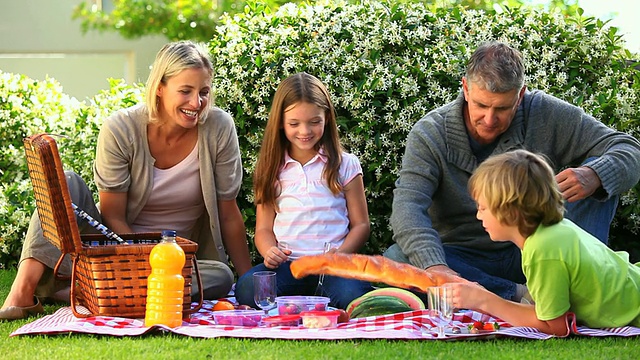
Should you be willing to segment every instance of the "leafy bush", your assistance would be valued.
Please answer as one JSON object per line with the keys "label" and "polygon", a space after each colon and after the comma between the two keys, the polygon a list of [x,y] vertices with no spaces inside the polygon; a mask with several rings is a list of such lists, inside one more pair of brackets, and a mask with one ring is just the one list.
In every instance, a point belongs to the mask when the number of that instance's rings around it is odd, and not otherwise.
{"label": "leafy bush", "polygon": [[[481,40],[502,39],[522,50],[528,65],[528,87],[541,89],[580,106],[610,126],[640,137],[640,73],[624,59],[631,59],[616,29],[606,30],[600,20],[515,8],[498,14],[458,8],[429,10],[424,4],[366,2],[356,5],[337,3],[322,5],[284,5],[274,13],[264,6],[251,3],[242,14],[224,17],[210,44],[216,71],[212,86],[218,103],[235,117],[245,169],[245,177],[239,201],[251,237],[255,226],[251,178],[273,94],[280,81],[292,73],[306,70],[326,82],[335,102],[343,144],[362,161],[373,234],[363,252],[380,254],[392,241],[388,221],[394,184],[401,162],[406,137],[412,125],[430,110],[457,97],[466,60]],[[141,85],[128,86],[121,81],[111,81],[111,88],[97,95],[87,104],[68,97],[54,80],[39,81],[0,72],[0,135],[3,139],[0,155],[0,264],[15,265],[34,205],[22,148],[22,137],[42,131],[67,135],[58,139],[63,164],[82,175],[94,191],[92,169],[97,133],[103,119],[114,111],[142,100]],[[640,184],[622,198],[614,224],[612,246],[632,252],[632,257],[640,261],[638,234],[640,230]]]}
{"label": "leafy bush", "polygon": [[[202,41],[208,41],[218,25],[219,16],[225,13],[234,14],[244,9],[245,0],[227,0],[221,1],[199,0],[114,0],[103,9],[95,4],[94,0],[84,0],[74,8],[72,18],[81,20],[81,31],[85,33],[92,29],[100,32],[113,31],[118,33],[125,38],[138,38],[148,35],[161,35],[172,41],[186,39]],[[574,0],[549,0],[547,5],[539,4],[532,4],[526,0],[503,0],[499,3],[513,7],[525,6],[541,8],[547,7],[566,13],[574,12],[577,7]],[[458,4],[469,8],[482,9],[493,9],[497,4],[495,0],[439,0],[432,1],[430,7],[447,6]],[[284,3],[295,3],[308,2],[305,0],[259,0],[273,10]],[[417,0],[396,0],[400,2],[411,2]],[[350,2],[359,2],[359,0],[351,0]]]}
{"label": "leafy bush", "polygon": [[35,132],[68,133],[73,123],[68,119],[74,119],[82,104],[63,93],[60,84],[54,80],[36,81],[21,75],[14,75],[0,71],[0,136],[3,140],[0,148],[0,264],[12,267],[17,261],[23,240],[34,206],[32,190],[26,167],[22,139]]}
{"label": "leafy bush", "polygon": [[[213,85],[218,104],[234,115],[239,132],[246,173],[241,202],[246,215],[248,228],[252,229],[255,221],[252,207],[251,177],[274,91],[281,80],[293,73],[304,71],[315,75],[325,82],[334,99],[343,144],[360,158],[364,169],[364,179],[372,225],[371,237],[364,252],[379,253],[392,243],[388,219],[391,209],[392,192],[400,167],[406,137],[413,124],[429,111],[454,99],[460,90],[460,81],[467,59],[480,42],[492,39],[503,40],[520,49],[526,59],[528,87],[541,89],[580,106],[609,125],[639,137],[640,86],[638,71],[626,65],[625,59],[630,58],[616,29],[604,30],[604,23],[593,18],[567,17],[559,13],[547,13],[525,8],[507,9],[499,14],[458,8],[429,10],[423,3],[397,4],[391,2],[364,1],[356,5],[328,2],[324,5],[286,4],[274,12],[258,4],[250,4],[243,14],[223,17],[217,33],[210,43],[216,70]],[[623,200],[617,224],[637,232],[640,225],[637,187]]]}
{"label": "leafy bush", "polygon": [[111,80],[111,89],[102,92],[94,97],[88,105],[63,93],[61,85],[53,79],[38,81],[19,75],[0,72],[0,136],[3,140],[0,150],[0,207],[0,269],[14,266],[18,261],[23,240],[26,233],[31,215],[35,208],[31,183],[29,179],[25,160],[22,140],[27,136],[43,132],[60,135],[57,140],[62,161],[66,169],[74,170],[83,177],[94,191],[92,167],[98,130],[102,119],[115,110],[139,101],[142,97],[141,86],[127,86],[120,80]]}

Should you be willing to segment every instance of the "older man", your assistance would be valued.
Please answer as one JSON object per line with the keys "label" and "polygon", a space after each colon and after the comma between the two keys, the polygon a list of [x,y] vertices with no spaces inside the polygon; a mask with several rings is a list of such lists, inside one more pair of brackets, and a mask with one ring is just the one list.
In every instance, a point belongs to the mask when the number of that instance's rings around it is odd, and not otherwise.
{"label": "older man", "polygon": [[503,43],[491,42],[482,45],[472,54],[462,81],[462,91],[456,100],[429,113],[415,124],[408,137],[402,166],[394,194],[391,222],[396,243],[385,252],[385,256],[423,268],[432,268],[457,273],[468,280],[477,282],[503,298],[518,301],[527,296],[526,281],[522,272],[519,249],[509,242],[492,242],[476,217],[476,205],[467,190],[468,179],[479,164],[491,155],[521,148],[546,155],[555,166],[556,177],[567,206],[567,217],[607,244],[610,225],[616,210],[619,195],[634,186],[640,178],[640,143],[634,137],[613,130],[587,114],[581,109],[541,91],[528,91],[525,85],[524,65],[520,52]]}

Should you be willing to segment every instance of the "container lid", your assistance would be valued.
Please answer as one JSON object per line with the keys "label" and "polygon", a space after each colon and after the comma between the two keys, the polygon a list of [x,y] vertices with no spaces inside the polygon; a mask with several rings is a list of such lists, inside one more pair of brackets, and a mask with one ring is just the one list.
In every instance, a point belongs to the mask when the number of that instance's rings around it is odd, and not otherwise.
{"label": "container lid", "polygon": [[287,323],[295,321],[299,321],[302,317],[299,315],[280,315],[276,316],[271,316],[263,318],[262,321],[266,323]]}
{"label": "container lid", "polygon": [[264,311],[260,310],[241,310],[235,309],[237,310],[220,310],[214,311],[212,312],[213,316],[219,315],[220,316],[231,316],[229,315],[243,316],[264,315]]}
{"label": "container lid", "polygon": [[317,296],[280,296],[275,298],[276,302],[280,301],[281,302],[287,301],[302,302],[323,303],[327,303],[331,302],[329,297]]}
{"label": "container lid", "polygon": [[308,316],[339,316],[341,311],[337,310],[323,311],[318,311],[312,310],[314,311],[304,311],[299,314],[301,317]]}

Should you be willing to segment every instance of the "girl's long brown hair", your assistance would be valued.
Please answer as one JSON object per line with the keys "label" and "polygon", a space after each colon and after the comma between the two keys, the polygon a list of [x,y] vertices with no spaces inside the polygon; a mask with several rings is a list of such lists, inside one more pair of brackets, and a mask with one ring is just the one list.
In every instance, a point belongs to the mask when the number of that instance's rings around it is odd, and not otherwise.
{"label": "girl's long brown hair", "polygon": [[284,163],[284,155],[290,144],[284,133],[283,125],[284,111],[293,105],[302,102],[313,104],[325,110],[325,123],[324,134],[316,146],[317,152],[322,147],[327,160],[322,174],[333,194],[337,194],[343,189],[338,180],[342,149],[338,134],[335,111],[328,92],[323,83],[317,78],[309,74],[302,72],[290,76],[280,83],[274,96],[259,155],[253,177],[255,204],[264,204],[277,209],[276,199],[279,194],[278,176]]}

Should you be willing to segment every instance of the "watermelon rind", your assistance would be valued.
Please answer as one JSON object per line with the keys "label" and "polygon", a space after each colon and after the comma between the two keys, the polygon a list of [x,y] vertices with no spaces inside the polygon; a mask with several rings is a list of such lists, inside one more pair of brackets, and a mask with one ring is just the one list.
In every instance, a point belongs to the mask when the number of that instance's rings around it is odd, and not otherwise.
{"label": "watermelon rind", "polygon": [[351,314],[354,308],[359,304],[366,298],[372,296],[391,296],[396,297],[404,301],[411,309],[418,310],[424,309],[426,308],[424,303],[418,296],[407,290],[399,288],[391,287],[385,287],[383,288],[375,289],[355,299],[347,306],[346,310],[348,314]]}

